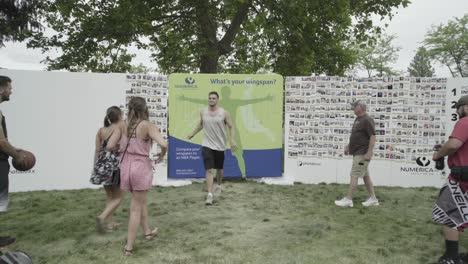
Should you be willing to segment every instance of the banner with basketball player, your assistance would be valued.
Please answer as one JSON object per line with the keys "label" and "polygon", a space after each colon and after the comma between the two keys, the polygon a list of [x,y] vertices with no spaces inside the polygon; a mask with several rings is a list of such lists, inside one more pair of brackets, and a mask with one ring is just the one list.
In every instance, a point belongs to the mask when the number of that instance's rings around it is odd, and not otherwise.
{"label": "banner with basketball player", "polygon": [[279,75],[228,75],[206,74],[170,74],[169,79],[169,169],[168,178],[194,178],[205,177],[205,171],[201,152],[203,131],[198,132],[190,141],[187,136],[192,133],[200,122],[200,111],[208,107],[208,94],[212,91],[216,91],[219,95],[218,105],[230,114],[235,132],[235,142],[238,148],[236,152],[231,152],[229,128],[227,128],[227,142],[224,165],[224,176],[229,177],[282,177],[282,140],[283,78]]}

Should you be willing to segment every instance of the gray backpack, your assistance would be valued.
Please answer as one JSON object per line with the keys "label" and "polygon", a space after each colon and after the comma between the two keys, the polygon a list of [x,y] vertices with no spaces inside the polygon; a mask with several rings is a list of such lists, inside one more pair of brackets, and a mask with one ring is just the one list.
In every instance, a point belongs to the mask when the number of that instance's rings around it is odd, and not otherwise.
{"label": "gray backpack", "polygon": [[8,252],[4,254],[0,255],[0,264],[31,264],[33,263],[31,257],[27,254],[25,252],[19,251],[11,251],[13,252]]}

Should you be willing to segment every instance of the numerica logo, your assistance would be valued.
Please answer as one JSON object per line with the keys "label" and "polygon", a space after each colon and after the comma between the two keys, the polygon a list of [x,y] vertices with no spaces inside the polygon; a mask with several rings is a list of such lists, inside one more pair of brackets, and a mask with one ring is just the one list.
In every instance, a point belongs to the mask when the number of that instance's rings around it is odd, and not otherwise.
{"label": "numerica logo", "polygon": [[185,83],[191,85],[195,83],[195,79],[192,78],[192,77],[189,77],[185,78]]}
{"label": "numerica logo", "polygon": [[26,174],[35,173],[35,169],[30,170],[26,171],[19,171],[15,169],[11,170],[10,169],[10,174]]}
{"label": "numerica logo", "polygon": [[322,164],[320,163],[312,162],[308,162],[298,161],[297,164],[297,166],[301,167],[302,166],[319,166]]}
{"label": "numerica logo", "polygon": [[427,167],[431,164],[431,160],[426,157],[418,157],[416,160],[416,164],[420,167],[400,167],[400,171],[405,172],[409,172],[413,174],[422,173],[431,173],[435,171],[432,167]]}
{"label": "numerica logo", "polygon": [[189,76],[184,79],[185,84],[177,84],[176,83],[175,88],[197,88],[199,87],[195,84],[195,80],[194,78]]}
{"label": "numerica logo", "polygon": [[418,157],[416,160],[416,162],[419,166],[426,167],[430,164],[430,160],[426,157]]}

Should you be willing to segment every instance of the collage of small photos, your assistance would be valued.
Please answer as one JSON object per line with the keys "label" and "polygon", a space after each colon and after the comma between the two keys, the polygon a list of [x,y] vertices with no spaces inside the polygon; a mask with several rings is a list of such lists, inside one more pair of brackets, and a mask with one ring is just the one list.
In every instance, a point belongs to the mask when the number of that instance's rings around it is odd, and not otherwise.
{"label": "collage of small photos", "polygon": [[[168,85],[168,77],[164,75],[134,74],[126,74],[126,80],[128,84],[128,89],[124,92],[126,93],[125,100],[125,105],[119,106],[124,113],[127,113],[128,103],[132,97],[137,96],[146,99],[150,121],[156,124],[165,140],[168,140],[167,108],[168,92],[169,83]],[[157,144],[153,144],[152,158],[156,159],[155,154],[160,151],[156,147]],[[167,165],[167,155],[163,161],[163,165]]]}
{"label": "collage of small photos", "polygon": [[374,78],[328,77],[287,77],[285,84],[285,115],[286,149],[288,158],[308,157],[313,158],[344,158],[344,148],[348,143],[355,116],[351,108],[350,103],[356,100],[364,100],[367,105],[367,113],[374,118],[377,142],[374,148],[374,159],[391,160],[406,162],[413,162],[419,157],[425,155],[432,155],[434,145],[439,144],[446,140],[446,112],[447,78],[392,77]]}

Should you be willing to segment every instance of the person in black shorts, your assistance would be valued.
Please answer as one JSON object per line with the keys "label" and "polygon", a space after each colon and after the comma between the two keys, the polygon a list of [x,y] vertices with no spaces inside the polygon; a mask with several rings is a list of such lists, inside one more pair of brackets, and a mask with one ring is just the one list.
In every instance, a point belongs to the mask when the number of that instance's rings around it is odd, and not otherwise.
{"label": "person in black shorts", "polygon": [[202,156],[204,163],[204,167],[206,168],[217,169],[223,169],[224,159],[225,159],[225,155],[224,151],[220,151],[211,149],[207,147],[202,147]]}
{"label": "person in black shorts", "polygon": [[224,154],[226,147],[227,132],[226,125],[230,131],[230,141],[231,149],[234,153],[237,149],[234,138],[235,138],[235,132],[232,120],[229,112],[218,106],[219,97],[218,92],[209,92],[208,99],[209,106],[200,111],[200,122],[196,129],[188,136],[189,140],[200,131],[203,129],[202,150],[202,155],[206,172],[207,196],[205,204],[210,205],[213,203],[213,178],[212,169],[217,169],[217,184],[216,193],[221,194],[221,186],[223,174]]}
{"label": "person in black shorts", "polygon": [[[10,167],[8,160],[10,156],[14,158],[18,164],[22,165],[25,161],[25,157],[21,154],[20,149],[15,148],[9,143],[8,138],[5,118],[0,110],[1,127],[0,132],[0,213],[6,212],[8,208],[9,177],[9,173]],[[12,93],[11,78],[4,76],[0,76],[0,103],[2,103],[9,100]],[[0,248],[5,247],[12,244],[16,242],[16,238],[9,236],[0,236]]]}

